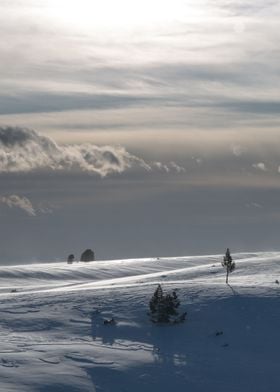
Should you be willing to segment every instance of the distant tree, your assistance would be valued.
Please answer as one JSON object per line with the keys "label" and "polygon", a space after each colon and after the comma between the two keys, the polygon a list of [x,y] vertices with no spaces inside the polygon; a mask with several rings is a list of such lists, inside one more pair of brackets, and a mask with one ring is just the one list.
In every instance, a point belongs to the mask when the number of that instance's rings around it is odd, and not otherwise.
{"label": "distant tree", "polygon": [[90,249],[88,249],[84,251],[81,256],[81,261],[87,262],[92,261],[96,260],[95,259],[95,256],[93,251]]}
{"label": "distant tree", "polygon": [[155,323],[176,323],[183,322],[186,317],[186,312],[180,315],[179,316],[178,309],[180,305],[180,302],[177,295],[175,291],[171,293],[164,294],[160,284],[158,286],[153,295],[149,303],[151,321]]}
{"label": "distant tree", "polygon": [[72,254],[70,254],[67,259],[67,263],[70,264],[72,264],[75,258],[76,257]]}
{"label": "distant tree", "polygon": [[233,272],[235,269],[235,263],[232,258],[230,252],[229,248],[227,248],[226,253],[224,257],[222,262],[222,266],[226,268],[226,284],[228,284],[228,281],[229,273]]}

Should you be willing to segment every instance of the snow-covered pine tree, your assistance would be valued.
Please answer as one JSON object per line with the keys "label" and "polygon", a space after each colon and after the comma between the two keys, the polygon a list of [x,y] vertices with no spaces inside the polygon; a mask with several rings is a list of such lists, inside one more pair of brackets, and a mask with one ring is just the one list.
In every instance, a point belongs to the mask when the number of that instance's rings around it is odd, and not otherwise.
{"label": "snow-covered pine tree", "polygon": [[149,304],[151,321],[155,323],[173,323],[184,322],[186,315],[186,313],[179,315],[177,310],[180,305],[180,302],[177,295],[175,291],[171,292],[173,293],[164,294],[160,284],[158,286],[153,295],[151,299]]}
{"label": "snow-covered pine tree", "polygon": [[229,248],[227,248],[226,253],[224,257],[222,262],[222,266],[226,268],[226,284],[228,284],[228,279],[229,273],[233,272],[235,269],[235,263],[232,258],[230,252]]}

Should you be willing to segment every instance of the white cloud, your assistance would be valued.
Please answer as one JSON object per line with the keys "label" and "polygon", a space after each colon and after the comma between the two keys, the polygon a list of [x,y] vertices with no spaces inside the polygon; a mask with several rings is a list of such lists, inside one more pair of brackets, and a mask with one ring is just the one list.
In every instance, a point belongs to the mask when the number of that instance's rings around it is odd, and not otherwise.
{"label": "white cloud", "polygon": [[0,199],[0,203],[6,204],[8,207],[13,208],[15,207],[21,209],[31,216],[36,216],[36,212],[31,202],[28,198],[24,197],[21,197],[17,195],[10,195],[8,196],[1,196]]}
{"label": "white cloud", "polygon": [[34,206],[34,204],[27,197],[21,196],[14,194],[10,194],[12,195],[6,195],[0,196],[0,204],[4,204],[10,208],[18,208],[24,211],[29,215],[31,216],[35,216],[38,214],[52,214],[53,212],[53,206],[46,202],[40,202],[38,205]]}
{"label": "white cloud", "polygon": [[139,166],[147,170],[151,170],[150,166],[143,160],[129,153],[122,146],[104,146],[100,147],[90,144],[58,146],[52,139],[31,130],[10,127],[8,128],[0,128],[0,172],[27,172],[37,170],[69,171],[70,170],[96,173],[102,176],[115,172],[120,173],[133,166]]}
{"label": "white cloud", "polygon": [[168,173],[170,171],[167,165],[162,164],[161,162],[156,162],[156,161],[151,164],[158,169],[158,170],[167,172]]}
{"label": "white cloud", "polygon": [[253,167],[262,171],[267,171],[267,167],[266,166],[263,162],[260,162],[252,165]]}
{"label": "white cloud", "polygon": [[178,173],[182,173],[186,171],[186,169],[184,167],[180,166],[173,161],[171,161],[169,165],[169,167],[173,169]]}
{"label": "white cloud", "polygon": [[154,168],[168,172],[172,170],[181,173],[185,170],[174,162],[167,165],[160,162],[156,162],[151,164],[136,156],[131,154],[123,146],[98,146],[91,144],[58,145],[55,141],[32,130],[15,127],[7,127],[5,128],[0,128],[0,173],[6,173],[29,172],[39,170],[85,172],[98,174],[102,177],[112,173],[121,173],[132,168],[140,168],[150,172]]}
{"label": "white cloud", "polygon": [[246,152],[246,148],[238,144],[235,144],[231,146],[232,153],[237,157],[241,156],[242,155]]}
{"label": "white cloud", "polygon": [[156,168],[161,171],[163,171],[167,173],[174,172],[179,173],[183,173],[186,171],[184,167],[180,166],[176,163],[173,161],[169,162],[168,164],[164,164],[160,162],[156,161],[152,163],[152,166]]}

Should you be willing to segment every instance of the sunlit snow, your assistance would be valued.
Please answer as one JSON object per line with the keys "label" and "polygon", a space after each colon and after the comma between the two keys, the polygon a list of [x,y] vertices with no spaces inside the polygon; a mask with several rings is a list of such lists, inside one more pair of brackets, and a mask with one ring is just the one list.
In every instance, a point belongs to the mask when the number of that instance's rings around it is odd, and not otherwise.
{"label": "sunlit snow", "polygon": [[[64,262],[1,267],[0,276],[1,347],[0,352],[0,391],[31,391],[54,392],[99,391],[110,392],[139,391],[242,392],[279,392],[279,345],[280,315],[279,308],[280,252],[232,254],[237,268],[229,277],[229,285],[225,285],[225,272],[221,265],[222,255],[169,258],[99,261],[88,263],[77,262],[70,265]],[[187,320],[182,324],[164,326],[152,324],[147,314],[149,300],[159,282],[166,291],[176,289],[181,302],[181,311],[187,311]],[[117,325],[104,325],[104,320],[114,317]]]}

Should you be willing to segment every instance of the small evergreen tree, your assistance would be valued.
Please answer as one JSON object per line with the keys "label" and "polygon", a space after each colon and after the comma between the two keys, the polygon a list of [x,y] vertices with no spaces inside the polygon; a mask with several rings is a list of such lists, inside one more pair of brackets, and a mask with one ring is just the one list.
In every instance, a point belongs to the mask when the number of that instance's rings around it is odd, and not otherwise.
{"label": "small evergreen tree", "polygon": [[149,305],[151,313],[151,314],[155,314],[158,311],[159,305],[162,301],[163,296],[163,292],[160,284],[159,284],[153,295],[153,296],[150,301]]}
{"label": "small evergreen tree", "polygon": [[230,252],[229,248],[227,248],[226,253],[224,257],[222,262],[222,266],[226,268],[226,284],[228,284],[228,279],[229,273],[233,272],[235,269],[235,263],[232,258]]}
{"label": "small evergreen tree", "polygon": [[70,254],[67,259],[67,263],[70,264],[72,264],[75,258],[76,257],[72,254]]}
{"label": "small evergreen tree", "polygon": [[170,323],[170,322],[174,323],[183,322],[186,316],[186,313],[179,315],[177,310],[180,305],[180,302],[177,295],[175,291],[171,292],[173,293],[164,294],[160,284],[159,284],[152,297],[149,303],[151,321],[155,323]]}
{"label": "small evergreen tree", "polygon": [[86,262],[94,261],[95,260],[95,256],[93,251],[90,249],[86,249],[82,254],[80,260]]}

